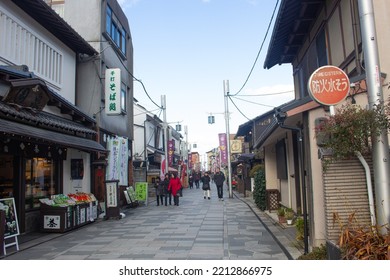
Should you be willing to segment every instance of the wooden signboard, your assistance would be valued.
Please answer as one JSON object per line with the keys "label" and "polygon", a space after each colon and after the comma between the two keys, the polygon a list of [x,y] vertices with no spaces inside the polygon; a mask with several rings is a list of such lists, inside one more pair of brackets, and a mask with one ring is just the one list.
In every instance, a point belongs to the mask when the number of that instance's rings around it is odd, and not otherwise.
{"label": "wooden signboard", "polygon": [[109,181],[105,181],[105,185],[106,189],[105,194],[105,204],[106,212],[105,219],[111,218],[115,218],[118,219],[122,216],[120,216],[119,197],[119,188],[118,186],[119,180],[111,180]]}
{"label": "wooden signboard", "polygon": [[[3,198],[5,199],[0,199],[0,210],[3,210],[5,213],[5,222],[4,241],[2,245],[4,256],[6,253],[6,248],[7,248],[15,245],[18,251],[20,249],[19,248],[17,236],[20,234],[19,229],[17,216],[14,198]],[[14,239],[15,240],[10,242],[6,239],[10,239],[10,240]]]}

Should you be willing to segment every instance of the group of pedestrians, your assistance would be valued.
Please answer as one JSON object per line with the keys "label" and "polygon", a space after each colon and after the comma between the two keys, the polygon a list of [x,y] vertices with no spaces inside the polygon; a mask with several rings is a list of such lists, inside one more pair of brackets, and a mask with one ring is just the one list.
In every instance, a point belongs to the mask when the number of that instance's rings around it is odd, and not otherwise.
{"label": "group of pedestrians", "polygon": [[[175,206],[179,206],[179,198],[181,194],[182,188],[181,182],[176,173],[167,173],[162,181],[157,177],[155,181],[156,196],[157,206],[163,205],[167,206],[169,201],[169,205],[172,205],[172,197]],[[189,176],[189,188],[191,189],[195,186],[198,190],[200,187],[200,182],[202,183],[202,187],[204,198],[211,199],[211,191],[210,184],[213,180],[217,188],[218,199],[223,202],[223,187],[225,179],[225,176],[223,172],[221,172],[219,168],[216,168],[216,171],[211,178],[209,172],[204,172],[203,177],[199,171],[195,172]]]}
{"label": "group of pedestrians", "polygon": [[211,191],[210,184],[213,180],[217,187],[217,192],[219,200],[223,200],[223,186],[225,179],[224,173],[220,171],[220,168],[216,168],[216,171],[211,178],[209,172],[204,172],[203,177],[199,171],[197,171],[190,175],[189,180],[189,188],[193,188],[194,184],[198,190],[200,186],[200,182],[202,182],[202,188],[204,196],[204,199],[211,199],[210,193]]}
{"label": "group of pedestrians", "polygon": [[167,206],[169,201],[169,205],[172,205],[172,198],[173,196],[173,201],[175,206],[179,206],[179,197],[182,186],[179,178],[178,178],[176,173],[166,173],[164,177],[164,180],[161,181],[159,177],[156,178],[155,181],[156,196],[157,206],[162,205],[164,205],[164,196],[165,198],[165,206]]}

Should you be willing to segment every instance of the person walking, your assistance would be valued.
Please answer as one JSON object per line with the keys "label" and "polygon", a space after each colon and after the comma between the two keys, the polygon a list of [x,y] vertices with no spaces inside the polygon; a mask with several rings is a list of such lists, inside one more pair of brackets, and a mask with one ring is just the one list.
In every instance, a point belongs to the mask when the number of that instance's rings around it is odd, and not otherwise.
{"label": "person walking", "polygon": [[170,180],[169,175],[170,174],[166,173],[163,182],[162,180],[163,187],[163,191],[165,198],[165,206],[167,206],[168,200],[169,198],[169,205],[171,205],[172,201],[172,197],[171,193],[168,188]]}
{"label": "person walking", "polygon": [[204,194],[204,199],[206,199],[206,195],[209,200],[211,199],[210,194],[210,183],[211,179],[207,172],[205,172],[203,177],[201,179],[202,183],[202,187]]}
{"label": "person walking", "polygon": [[163,198],[164,190],[163,181],[162,183],[159,177],[156,177],[154,186],[156,191],[156,196],[157,206],[159,206],[161,200],[161,205],[163,205]]}
{"label": "person walking", "polygon": [[201,175],[200,171],[195,171],[193,177],[194,182],[197,190],[198,188],[199,190],[199,183],[201,179]]}
{"label": "person walking", "polygon": [[190,174],[189,179],[189,188],[192,189],[193,187],[193,176],[194,175]]}
{"label": "person walking", "polygon": [[172,173],[171,178],[169,182],[168,190],[170,190],[172,194],[174,200],[174,204],[175,206],[179,206],[179,192],[181,188],[181,183],[179,178],[178,178],[176,173]]}
{"label": "person walking", "polygon": [[216,170],[215,175],[214,173],[213,179],[216,185],[217,189],[218,196],[219,200],[223,201],[223,186],[225,179],[224,173],[219,170],[221,169],[217,167]]}

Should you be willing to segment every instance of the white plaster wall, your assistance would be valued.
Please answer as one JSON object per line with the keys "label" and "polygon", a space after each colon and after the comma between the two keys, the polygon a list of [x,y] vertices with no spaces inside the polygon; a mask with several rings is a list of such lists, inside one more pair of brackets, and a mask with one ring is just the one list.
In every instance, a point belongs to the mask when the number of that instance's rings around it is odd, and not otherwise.
{"label": "white plaster wall", "polygon": [[266,188],[269,189],[276,189],[280,190],[276,171],[276,156],[275,147],[274,145],[264,146],[265,151],[264,156],[265,154],[265,161],[264,159],[266,174],[265,173],[266,180]]}
{"label": "white plaster wall", "polygon": [[[16,6],[9,1],[0,1],[0,10],[3,14],[0,21],[0,43],[2,44],[0,48],[0,60],[3,64],[10,65],[19,65],[24,64],[28,66],[30,71],[32,71],[39,77],[46,81],[47,85],[73,104],[75,104],[76,56],[74,52],[55,37]],[[44,66],[42,70],[34,68],[32,62],[37,54],[31,53],[30,48],[25,47],[25,43],[29,38],[37,39],[48,47],[58,53],[61,58],[61,63],[58,64],[60,75],[59,80],[51,79]],[[16,43],[12,46],[6,44],[11,38],[16,37],[16,34],[22,34],[25,36],[19,39],[14,38]],[[9,31],[10,24],[16,28]],[[5,29],[12,33],[6,34]]]}

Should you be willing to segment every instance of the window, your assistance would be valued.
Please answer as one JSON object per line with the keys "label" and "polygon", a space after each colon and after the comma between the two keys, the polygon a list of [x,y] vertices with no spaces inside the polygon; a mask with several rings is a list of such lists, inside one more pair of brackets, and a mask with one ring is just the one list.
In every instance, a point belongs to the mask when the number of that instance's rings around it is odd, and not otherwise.
{"label": "window", "polygon": [[121,91],[121,102],[120,100],[121,111],[125,113],[126,111],[126,98],[127,94],[126,85],[124,84],[122,84]]}
{"label": "window", "polygon": [[35,209],[40,207],[40,203],[39,199],[43,198],[47,198],[56,193],[55,174],[55,165],[53,160],[44,158],[34,158],[26,160],[25,171],[25,210]]}
{"label": "window", "polygon": [[295,75],[298,75],[299,87],[299,95],[301,99],[309,95],[307,88],[307,83],[311,75],[314,71],[320,67],[328,64],[328,58],[327,53],[325,32],[323,28],[307,50],[305,55],[302,59],[299,65],[298,70]]}
{"label": "window", "polygon": [[112,14],[112,11],[110,7],[108,6],[107,5],[106,16],[106,32],[109,34],[111,34],[111,28],[112,16],[111,18]]}
{"label": "window", "polygon": [[122,26],[110,7],[107,4],[106,17],[106,32],[119,50],[125,55],[126,55],[126,42],[127,34],[125,30]]}
{"label": "window", "polygon": [[276,150],[277,170],[277,178],[280,179],[287,179],[287,162],[286,153],[285,140],[283,139],[276,143]]}
{"label": "window", "polygon": [[317,55],[318,67],[324,66],[328,64],[328,58],[327,56],[326,41],[324,28],[319,34],[316,39],[316,49]]}

